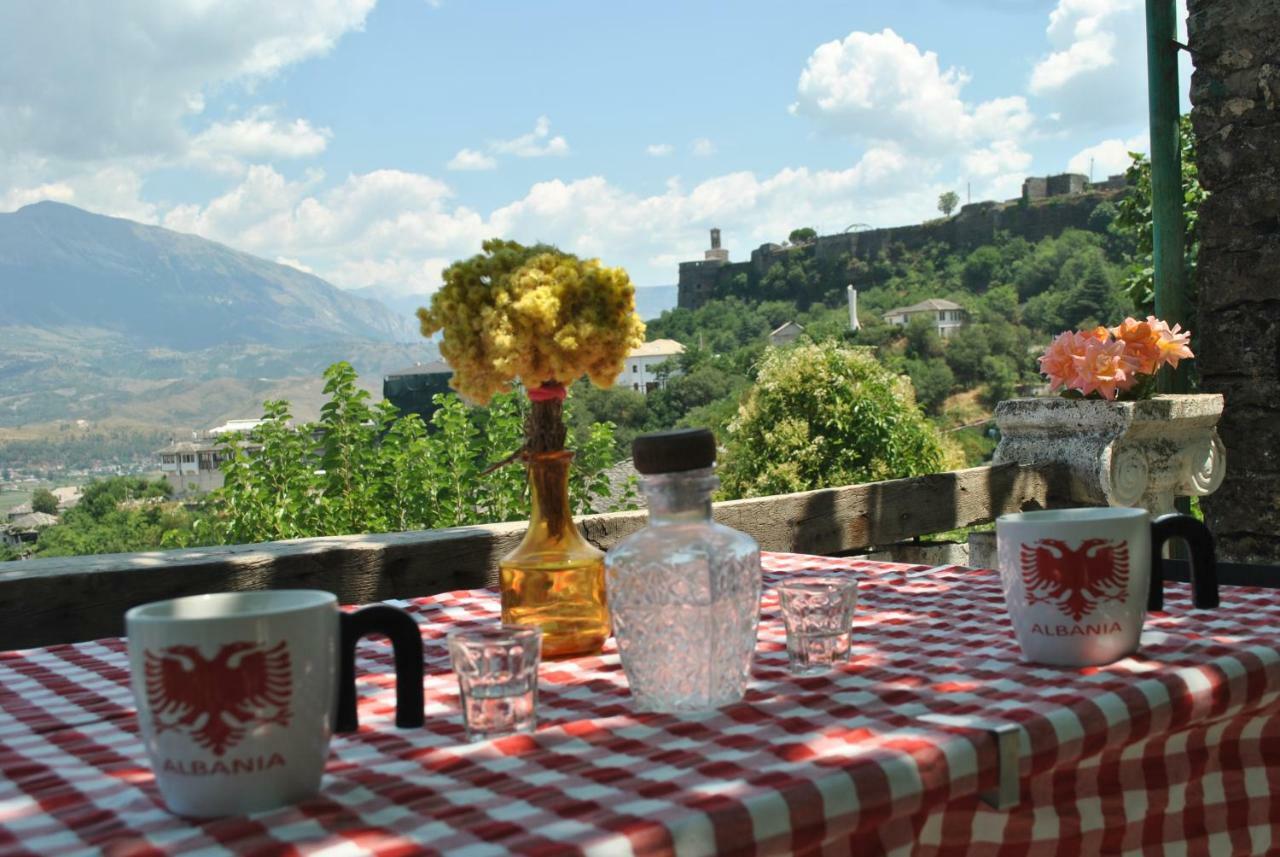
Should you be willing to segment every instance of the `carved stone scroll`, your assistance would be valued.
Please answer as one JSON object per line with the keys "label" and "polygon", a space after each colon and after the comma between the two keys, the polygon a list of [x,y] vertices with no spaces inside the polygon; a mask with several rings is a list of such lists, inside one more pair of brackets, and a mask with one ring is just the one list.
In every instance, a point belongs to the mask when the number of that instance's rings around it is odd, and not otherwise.
{"label": "carved stone scroll", "polygon": [[1075,498],[1102,505],[1141,507],[1156,515],[1174,511],[1174,497],[1208,495],[1220,487],[1226,471],[1225,449],[1215,429],[1223,411],[1223,398],[1219,395],[1166,395],[1135,402],[1112,402],[1055,398],[1015,399],[999,403],[995,418],[1002,437],[994,455],[994,463],[1057,464],[1065,467],[1071,481],[1071,493]]}

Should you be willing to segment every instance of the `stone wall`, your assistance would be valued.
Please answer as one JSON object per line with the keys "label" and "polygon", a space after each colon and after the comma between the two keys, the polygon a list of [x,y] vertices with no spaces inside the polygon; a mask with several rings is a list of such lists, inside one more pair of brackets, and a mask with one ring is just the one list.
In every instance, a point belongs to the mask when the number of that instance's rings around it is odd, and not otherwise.
{"label": "stone wall", "polygon": [[1280,0],[1189,0],[1188,32],[1195,70],[1191,90],[1200,179],[1210,195],[1200,210],[1199,229],[1201,244],[1197,274],[1199,363],[1203,390],[1224,394],[1226,406],[1219,430],[1227,449],[1227,477],[1219,492],[1203,501],[1207,521],[1217,534],[1223,555],[1233,560],[1280,561]]}
{"label": "stone wall", "polygon": [[713,296],[716,283],[720,274],[720,269],[726,266],[726,262],[718,260],[680,262],[679,270],[677,307],[694,308],[703,304]]}
{"label": "stone wall", "polygon": [[[1116,200],[1124,191],[1111,190],[1051,198],[1030,204],[982,202],[964,206],[957,216],[920,224],[819,236],[812,246],[814,255],[820,259],[834,259],[845,253],[863,260],[874,259],[894,243],[914,251],[936,241],[964,251],[993,242],[997,232],[1005,232],[1032,242],[1055,236],[1070,228],[1086,229],[1093,210],[1103,202]],[[759,278],[788,252],[808,252],[808,247],[785,247],[775,244],[765,244],[751,251],[749,263],[724,263],[713,261],[684,262],[679,265],[678,307],[695,309],[710,299],[720,278],[746,271]]]}

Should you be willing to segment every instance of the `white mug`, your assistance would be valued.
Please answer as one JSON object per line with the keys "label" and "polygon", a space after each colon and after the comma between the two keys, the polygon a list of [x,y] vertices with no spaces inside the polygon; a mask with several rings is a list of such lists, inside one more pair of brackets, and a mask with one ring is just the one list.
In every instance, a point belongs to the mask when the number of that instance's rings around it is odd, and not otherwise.
{"label": "white mug", "polygon": [[1000,516],[996,522],[998,561],[1008,610],[1025,660],[1044,664],[1075,667],[1108,664],[1137,651],[1146,612],[1163,608],[1163,543],[1171,538],[1184,538],[1191,549],[1195,607],[1216,607],[1218,599],[1212,535],[1203,524],[1188,516],[1168,515],[1152,521],[1145,509],[1106,507],[1037,511]]}
{"label": "white mug", "polygon": [[162,797],[169,808],[179,815],[204,818],[261,811],[294,803],[318,793],[332,732],[355,730],[354,648],[359,637],[376,630],[392,638],[396,649],[397,726],[422,726],[422,641],[412,616],[383,604],[349,614],[340,613],[334,594],[309,590],[278,590],[200,595],[143,605],[127,611],[126,620],[132,684],[142,735]]}

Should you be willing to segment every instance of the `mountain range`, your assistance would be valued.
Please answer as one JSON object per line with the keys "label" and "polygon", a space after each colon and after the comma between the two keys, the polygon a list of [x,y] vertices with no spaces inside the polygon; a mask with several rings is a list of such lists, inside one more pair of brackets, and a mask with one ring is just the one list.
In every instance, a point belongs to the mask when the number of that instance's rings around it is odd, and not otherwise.
{"label": "mountain range", "polygon": [[[429,303],[429,295],[398,292],[382,286],[343,290],[314,275],[192,235],[90,212],[62,203],[40,202],[0,216],[0,428],[49,424],[76,419],[176,430],[203,429],[228,419],[258,416],[265,398],[288,398],[299,419],[315,419],[323,400],[319,375],[333,361],[348,360],[360,373],[362,386],[380,398],[382,374],[439,356],[435,344],[421,338],[414,310]],[[637,311],[646,319],[675,306],[675,285],[637,289]]]}
{"label": "mountain range", "polygon": [[0,284],[5,294],[4,323],[44,328],[87,327],[128,335],[136,344],[186,350],[245,343],[292,347],[335,339],[366,339],[376,341],[406,341],[417,335],[410,318],[392,313],[384,304],[342,290],[316,276],[194,236],[118,218],[102,216],[60,203],[40,202],[0,216]]}
{"label": "mountain range", "polygon": [[436,356],[435,345],[421,338],[412,314],[336,287],[320,278],[195,236],[89,212],[61,203],[42,202],[0,216],[0,427],[73,419],[130,421],[149,426],[180,429],[202,429],[228,418],[258,416],[264,398],[289,397],[301,419],[314,417],[321,401],[317,380],[326,365],[345,358],[357,368],[367,389],[380,395],[381,373]]}

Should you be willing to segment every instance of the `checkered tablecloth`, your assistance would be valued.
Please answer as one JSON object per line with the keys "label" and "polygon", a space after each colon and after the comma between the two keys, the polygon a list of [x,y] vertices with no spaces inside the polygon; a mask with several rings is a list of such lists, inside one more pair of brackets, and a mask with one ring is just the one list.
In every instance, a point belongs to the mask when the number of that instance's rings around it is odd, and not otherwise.
{"label": "checkered tablecloth", "polygon": [[[753,680],[745,701],[709,714],[678,716],[633,713],[616,653],[542,665],[538,733],[467,745],[443,637],[450,627],[496,621],[499,603],[493,591],[464,591],[397,603],[416,614],[426,643],[426,729],[394,728],[390,650],[378,640],[361,644],[361,732],[335,738],[321,796],[298,806],[259,815],[192,824],[164,811],[138,736],[122,639],[0,654],[0,854],[323,854],[328,855],[501,854],[1086,854],[1101,853],[1266,854],[1280,849],[1280,591],[1228,588],[1220,611],[1190,611],[1184,585],[1169,585],[1167,614],[1152,615],[1141,654],[1107,667],[1073,671],[1021,663],[995,573],[957,568],[931,570],[863,561],[766,554],[767,585],[795,571],[852,572],[861,580],[855,651],[847,667],[825,675],[796,679],[786,672],[785,637],[772,590],[765,595]],[[979,798],[996,786],[999,756],[991,728],[1019,726],[1022,803],[1004,812]]]}

